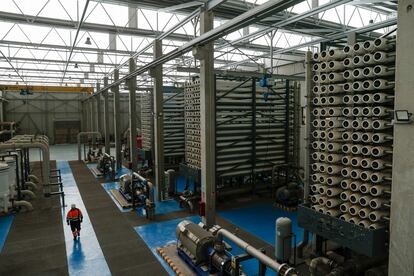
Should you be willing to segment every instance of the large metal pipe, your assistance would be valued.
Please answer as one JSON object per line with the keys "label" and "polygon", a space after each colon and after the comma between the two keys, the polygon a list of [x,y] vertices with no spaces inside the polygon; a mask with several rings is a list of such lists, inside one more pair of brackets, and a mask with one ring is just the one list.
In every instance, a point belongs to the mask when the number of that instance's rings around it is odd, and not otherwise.
{"label": "large metal pipe", "polygon": [[218,240],[223,240],[223,236],[229,240],[234,243],[248,254],[257,259],[262,263],[276,272],[284,272],[279,275],[293,275],[291,276],[297,275],[295,269],[286,264],[280,264],[254,247],[233,234],[225,229],[221,228],[217,233]]}

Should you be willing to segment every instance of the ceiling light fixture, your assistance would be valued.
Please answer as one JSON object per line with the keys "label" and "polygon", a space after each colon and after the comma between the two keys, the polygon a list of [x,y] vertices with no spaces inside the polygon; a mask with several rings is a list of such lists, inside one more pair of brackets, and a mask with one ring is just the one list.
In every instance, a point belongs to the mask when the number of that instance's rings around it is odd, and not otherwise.
{"label": "ceiling light fixture", "polygon": [[92,45],[90,38],[91,37],[87,37],[85,43],[87,45]]}
{"label": "ceiling light fixture", "polygon": [[76,63],[75,62],[74,68],[79,68],[78,64]]}

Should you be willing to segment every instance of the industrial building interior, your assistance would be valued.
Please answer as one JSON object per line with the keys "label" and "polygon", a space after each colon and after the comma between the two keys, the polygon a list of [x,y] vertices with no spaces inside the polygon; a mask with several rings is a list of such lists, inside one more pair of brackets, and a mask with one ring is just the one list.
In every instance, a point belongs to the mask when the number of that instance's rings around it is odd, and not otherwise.
{"label": "industrial building interior", "polygon": [[0,12],[0,275],[180,275],[381,276],[414,276],[414,127],[412,123],[414,82],[414,0],[382,1],[374,0],[115,0],[1,0]]}

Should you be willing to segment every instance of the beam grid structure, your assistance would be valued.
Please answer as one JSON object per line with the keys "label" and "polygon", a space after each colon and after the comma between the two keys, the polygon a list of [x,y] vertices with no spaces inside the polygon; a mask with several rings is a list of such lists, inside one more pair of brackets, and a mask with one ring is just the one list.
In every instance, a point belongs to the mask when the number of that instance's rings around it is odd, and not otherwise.
{"label": "beam grid structure", "polygon": [[[129,153],[132,170],[135,172],[138,172],[138,159],[137,139],[136,141],[137,135],[137,123],[136,100],[136,89],[137,85],[136,78],[131,78],[128,83],[129,85],[129,130],[130,128],[129,135],[130,144],[129,147]],[[134,58],[130,58],[129,63],[129,71],[132,72],[136,69],[136,63]]]}
{"label": "beam grid structure", "polygon": [[[91,7],[86,15],[76,45],[72,39],[79,24],[76,20],[82,12],[82,7],[74,7],[67,1],[60,1],[62,15],[58,16],[59,11],[50,14],[51,0],[41,6],[37,12],[24,9],[16,12],[6,4],[0,7],[0,24],[4,26],[5,32],[0,32],[0,47],[7,57],[22,59],[17,71],[36,68],[40,71],[50,69],[51,65],[38,63],[42,59],[58,59],[66,63],[71,60],[68,57],[72,46],[74,55],[71,59],[80,64],[96,63],[101,58],[103,64],[93,64],[92,68],[98,73],[108,74],[115,66],[127,70],[129,57],[137,58],[137,64],[148,64],[153,38],[163,38],[165,50],[179,47],[184,43],[195,38],[199,28],[198,18],[199,8],[190,7],[166,13],[156,9],[171,6],[169,1],[141,1],[139,6],[129,1],[117,0],[91,1]],[[333,7],[326,11],[320,11],[317,16],[305,17],[296,22],[277,29],[281,34],[280,44],[288,39],[287,47],[317,39],[328,38],[334,31],[355,29],[353,21],[357,20],[365,26],[370,18],[376,23],[393,16],[396,10],[392,3],[369,5],[344,5],[344,1],[337,0],[329,3]],[[298,5],[276,12],[246,28],[246,36],[239,40],[235,35],[241,37],[243,32],[235,32],[215,41],[217,51],[216,56],[225,56],[229,64],[242,61],[244,56],[252,62],[254,55],[266,56],[270,55],[269,48],[263,37],[247,35],[260,31],[266,34],[266,29],[275,30],[274,25],[281,21],[294,17],[307,11],[306,2],[310,9],[312,0],[297,1]],[[222,24],[240,14],[258,7],[253,1],[227,0],[210,0],[204,5],[209,9],[219,5],[215,10],[216,14],[215,24]],[[98,80],[85,80],[85,84],[80,84],[81,80],[69,81],[70,74],[64,72],[66,68],[61,66],[55,69],[66,75],[65,82],[70,85],[94,85]],[[266,67],[262,62],[254,61],[252,65],[256,64],[256,68],[249,67],[248,70],[259,71],[257,66]],[[36,47],[40,49],[42,44],[51,46],[39,56]],[[110,11],[118,9],[126,13],[123,19]],[[93,44],[80,46],[87,37]],[[187,66],[178,58],[173,61],[180,66]],[[139,14],[144,20],[134,23]],[[173,84],[174,77],[164,79]],[[33,37],[32,33],[39,34],[39,38]],[[113,49],[109,46],[116,44],[117,48]],[[21,0],[14,0],[18,6]],[[163,21],[158,18],[170,18]],[[96,18],[107,18],[100,21]],[[28,30],[36,27],[36,31]],[[98,17],[99,9],[102,14]],[[65,51],[62,47],[70,48]],[[196,29],[195,33],[189,29]],[[47,75],[40,77],[47,79]],[[249,65],[243,62],[243,66]],[[10,67],[10,63],[4,66]],[[35,81],[29,78],[29,82]],[[50,41],[60,41],[55,43]]]}
{"label": "beam grid structure", "polygon": [[[110,118],[109,99],[109,91],[107,90],[103,92],[104,100],[104,127],[105,153],[109,155],[110,155]],[[105,87],[108,85],[108,78],[106,75],[103,82]]]}
{"label": "beam grid structure", "polygon": [[[120,170],[122,167],[122,159],[121,148],[122,140],[121,142],[122,136],[121,130],[120,113],[120,92],[119,85],[114,85],[116,86],[112,86],[113,99],[114,109],[113,107],[114,113],[114,131],[115,149],[116,171]],[[116,82],[119,78],[119,70],[115,68],[113,77]]]}

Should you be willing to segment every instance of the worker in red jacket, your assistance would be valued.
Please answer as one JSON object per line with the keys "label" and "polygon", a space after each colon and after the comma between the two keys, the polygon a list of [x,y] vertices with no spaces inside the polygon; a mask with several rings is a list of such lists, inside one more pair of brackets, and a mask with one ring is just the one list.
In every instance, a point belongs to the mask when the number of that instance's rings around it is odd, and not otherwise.
{"label": "worker in red jacket", "polygon": [[68,225],[70,225],[73,236],[74,241],[75,240],[80,236],[81,224],[83,220],[83,216],[81,210],[77,208],[75,204],[73,204],[72,203],[71,208],[67,214],[66,219]]}

